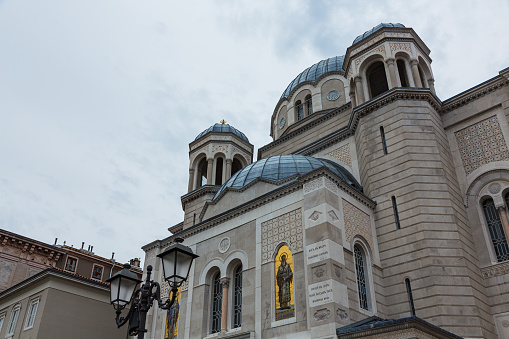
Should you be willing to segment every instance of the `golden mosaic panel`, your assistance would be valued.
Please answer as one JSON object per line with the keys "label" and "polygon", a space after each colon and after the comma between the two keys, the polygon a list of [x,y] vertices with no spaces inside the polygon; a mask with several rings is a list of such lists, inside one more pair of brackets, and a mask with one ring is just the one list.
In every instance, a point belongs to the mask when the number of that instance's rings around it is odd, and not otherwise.
{"label": "golden mosaic panel", "polygon": [[467,176],[476,169],[491,162],[505,160],[509,160],[509,151],[496,116],[493,116],[456,132],[455,135],[459,149],[464,169]]}
{"label": "golden mosaic panel", "polygon": [[276,246],[282,242],[288,243],[294,253],[302,251],[303,247],[302,215],[301,209],[300,208],[264,222],[261,224],[262,232],[262,263],[270,262]]}
{"label": "golden mosaic panel", "polygon": [[348,165],[351,169],[352,167],[352,163],[350,151],[350,146],[351,145],[347,144],[345,145],[340,147],[326,154],[326,156],[328,156],[339,161],[344,164]]}
{"label": "golden mosaic panel", "polygon": [[344,199],[342,200],[343,206],[344,221],[345,227],[346,241],[350,242],[355,235],[361,235],[368,243],[372,252],[373,248],[374,249],[371,229],[371,225],[370,216],[359,209]]}

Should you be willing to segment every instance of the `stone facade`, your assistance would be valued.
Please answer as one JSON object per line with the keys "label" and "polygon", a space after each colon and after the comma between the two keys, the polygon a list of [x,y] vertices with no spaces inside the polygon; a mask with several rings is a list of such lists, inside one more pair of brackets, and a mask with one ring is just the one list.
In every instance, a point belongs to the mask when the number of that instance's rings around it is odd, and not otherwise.
{"label": "stone facade", "polygon": [[[239,171],[235,186],[231,180],[221,186],[206,185],[181,197],[185,213],[184,226],[173,227],[176,234],[143,246],[147,254],[145,264],[154,266],[155,277],[160,280],[161,268],[155,257],[179,235],[198,256],[182,295],[177,338],[460,338],[506,338],[509,334],[509,205],[509,68],[497,76],[444,102],[436,97],[429,49],[414,31],[401,25],[384,24],[376,27],[365,37],[359,37],[343,57],[331,58],[309,68],[326,70],[312,77],[308,70],[294,80],[276,105],[271,119],[270,130],[274,141],[258,149],[260,169],[254,164]],[[282,260],[275,255],[282,244],[291,251],[293,268],[290,286],[295,295],[284,319],[275,316],[283,288],[275,273]],[[205,134],[191,144],[190,164],[196,163],[195,150],[208,143],[208,153],[215,151],[214,142],[224,142],[230,135]],[[154,308],[148,322],[150,336],[162,339],[166,312]],[[240,265],[242,270],[241,323],[235,323],[237,293],[231,284]],[[221,278],[225,309],[217,309],[217,277]],[[312,167],[320,157],[323,167]],[[224,321],[220,328],[214,321],[218,317]],[[369,321],[372,331],[362,327]],[[198,215],[188,222],[190,213]]]}

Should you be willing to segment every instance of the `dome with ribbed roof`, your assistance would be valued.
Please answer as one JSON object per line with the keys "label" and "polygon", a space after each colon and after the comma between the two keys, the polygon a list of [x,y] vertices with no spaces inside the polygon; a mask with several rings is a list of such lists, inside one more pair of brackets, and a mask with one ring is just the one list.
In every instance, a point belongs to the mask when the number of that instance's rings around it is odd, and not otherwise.
{"label": "dome with ribbed roof", "polygon": [[310,156],[296,155],[282,155],[262,159],[247,166],[234,174],[220,189],[213,198],[213,200],[217,197],[227,188],[231,188],[240,189],[257,179],[262,178],[274,181],[280,181],[296,175],[300,176],[308,173],[320,168],[327,168],[345,182],[357,190],[362,192],[362,187],[353,176],[350,172],[335,162],[325,159],[315,158]]}
{"label": "dome with ribbed roof", "polygon": [[387,27],[405,28],[404,24],[399,23],[380,23],[380,24],[367,31],[363,34],[360,35],[355,38],[352,44],[352,45],[360,41],[366,37],[385,27]]}
{"label": "dome with ribbed roof", "polygon": [[337,71],[344,72],[343,68],[344,56],[338,56],[322,60],[301,72],[288,86],[280,98],[288,98],[293,89],[303,82],[310,82],[314,83],[321,76],[325,74],[330,72]]}
{"label": "dome with ribbed roof", "polygon": [[211,126],[199,134],[195,139],[196,140],[209,133],[209,132],[224,133],[232,133],[239,137],[240,138],[248,142],[250,142],[249,141],[245,134],[228,124],[223,124],[217,123],[212,126]]}

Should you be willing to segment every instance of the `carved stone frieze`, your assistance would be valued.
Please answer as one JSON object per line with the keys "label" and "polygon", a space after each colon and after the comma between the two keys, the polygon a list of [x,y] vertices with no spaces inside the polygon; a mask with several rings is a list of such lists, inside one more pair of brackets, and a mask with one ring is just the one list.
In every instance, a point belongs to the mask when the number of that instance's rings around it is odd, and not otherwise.
{"label": "carved stone frieze", "polygon": [[299,252],[303,250],[302,212],[300,208],[297,209],[275,218],[261,223],[262,233],[262,264],[272,260],[272,255],[277,246],[282,243],[287,243],[294,253]]}

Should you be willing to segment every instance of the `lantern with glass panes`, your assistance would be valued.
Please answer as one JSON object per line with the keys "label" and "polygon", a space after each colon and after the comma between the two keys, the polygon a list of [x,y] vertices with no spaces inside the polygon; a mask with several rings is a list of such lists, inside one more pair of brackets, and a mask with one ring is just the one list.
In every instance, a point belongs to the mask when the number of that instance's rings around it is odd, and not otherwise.
{"label": "lantern with glass panes", "polygon": [[[147,276],[145,281],[141,287],[137,289],[138,284],[142,282],[135,273],[131,272],[129,264],[124,264],[123,269],[107,280],[110,284],[111,302],[116,312],[116,323],[119,328],[129,322],[128,332],[130,336],[138,335],[138,339],[143,339],[146,331],[145,326],[147,313],[155,300],[161,309],[169,309],[174,303],[176,299],[178,290],[182,283],[187,280],[193,260],[198,257],[190,248],[182,244],[183,238],[176,238],[174,243],[157,256],[162,259],[163,271],[164,280],[168,282],[171,289],[171,297],[164,302],[160,298],[160,283],[151,280],[152,265],[147,266]],[[129,310],[126,316],[122,317],[121,312],[129,305]]]}

